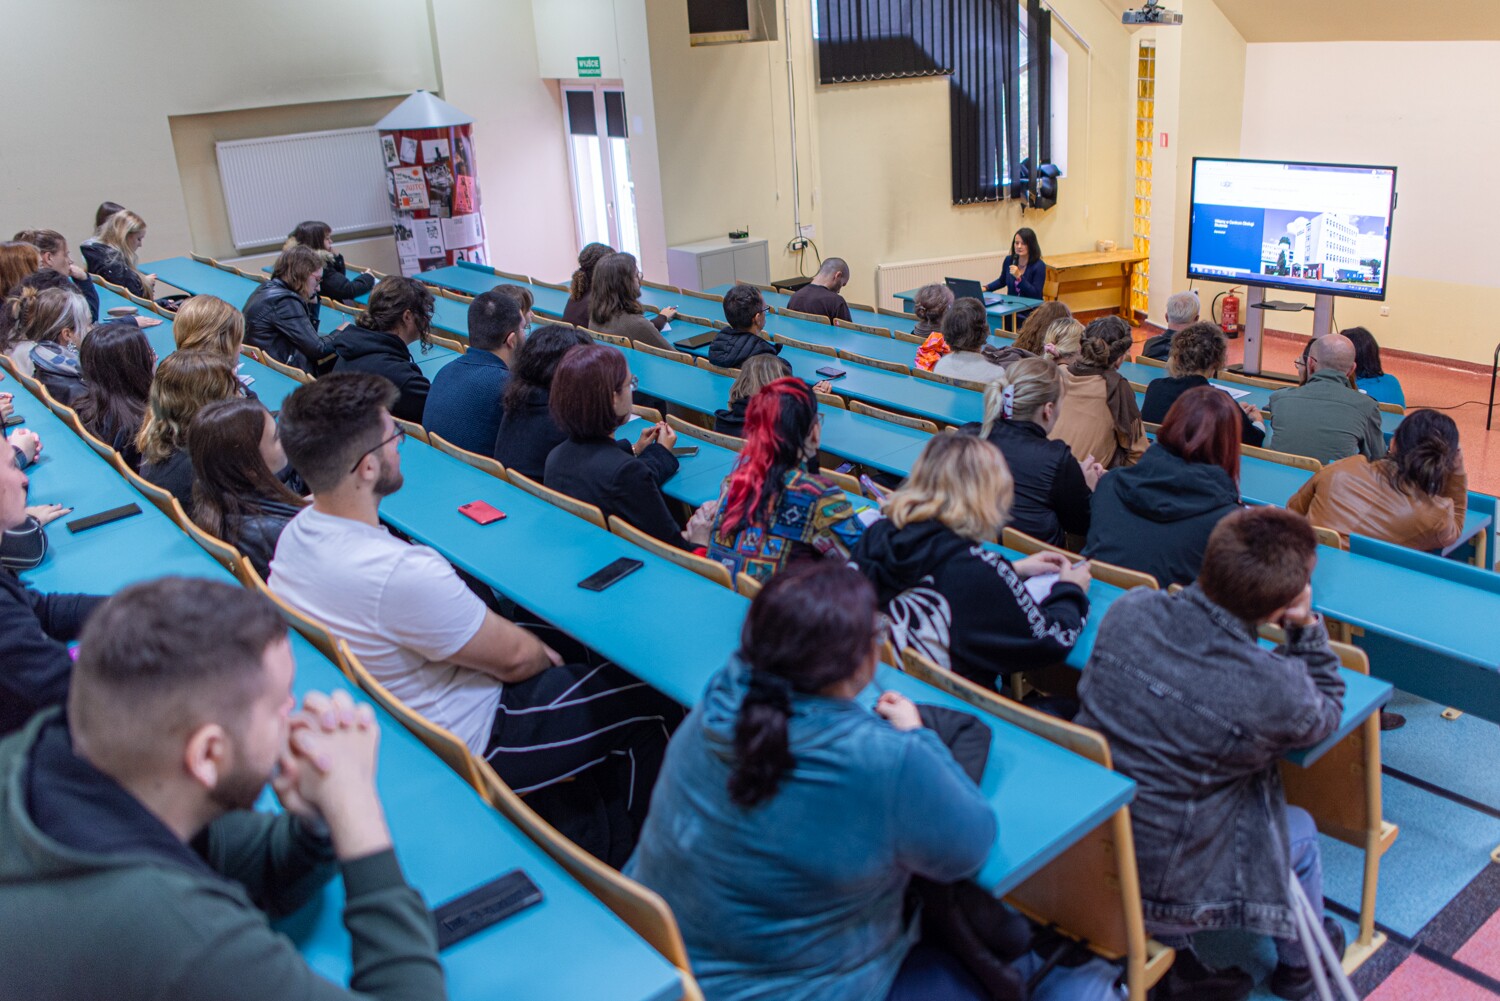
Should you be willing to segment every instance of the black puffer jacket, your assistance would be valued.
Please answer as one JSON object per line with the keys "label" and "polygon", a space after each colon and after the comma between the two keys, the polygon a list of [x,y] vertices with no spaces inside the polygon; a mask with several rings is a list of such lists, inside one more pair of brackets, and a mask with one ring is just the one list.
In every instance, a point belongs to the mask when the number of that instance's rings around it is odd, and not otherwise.
{"label": "black puffer jacket", "polygon": [[394,334],[353,325],[340,329],[333,338],[337,359],[333,368],[334,372],[364,372],[384,376],[396,385],[400,395],[392,410],[394,417],[420,424],[430,387],[429,380],[413,360],[406,343]]}
{"label": "black puffer jacket", "polygon": [[709,354],[709,361],[718,367],[738,369],[750,358],[758,354],[766,353],[779,354],[781,347],[751,332],[725,327],[719,331],[710,345]]}
{"label": "black puffer jacket", "polygon": [[277,361],[316,374],[327,371],[334,351],[334,337],[319,334],[317,327],[317,313],[303,297],[280,280],[273,278],[258,287],[244,304],[243,310],[246,328],[244,342],[258,348]]}

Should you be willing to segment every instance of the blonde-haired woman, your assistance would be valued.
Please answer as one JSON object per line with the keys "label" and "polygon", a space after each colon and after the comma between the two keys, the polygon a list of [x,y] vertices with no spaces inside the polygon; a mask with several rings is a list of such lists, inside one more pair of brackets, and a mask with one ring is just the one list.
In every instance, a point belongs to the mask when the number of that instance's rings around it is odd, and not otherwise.
{"label": "blonde-haired woman", "polygon": [[1067,535],[1086,536],[1089,529],[1092,492],[1105,468],[1092,458],[1080,462],[1066,443],[1047,437],[1056,423],[1063,401],[1063,382],[1057,366],[1048,359],[1035,356],[1010,363],[1002,377],[985,388],[983,422],[966,425],[961,430],[988,440],[1002,452],[1014,482],[1014,498],[1009,526],[1051,545],[1065,546]]}
{"label": "blonde-haired woman", "polygon": [[156,278],[156,274],[143,274],[138,267],[138,253],[146,234],[147,225],[140,216],[128,210],[121,210],[109,216],[98,228],[93,236],[79,245],[89,272],[142,298],[153,298]]}
{"label": "blonde-haired woman", "polygon": [[[882,503],[885,518],[868,527],[851,552],[851,560],[874,584],[898,649],[913,648],[939,665],[992,688],[1001,674],[1054,664],[1066,658],[1082,633],[1088,611],[1088,564],[1072,565],[1066,557],[1045,551],[1013,563],[983,543],[996,540],[1007,519],[1013,496],[1013,481],[1002,454],[986,441],[961,433],[934,436],[916,461],[906,482]],[[1038,603],[1028,591],[1024,579],[1044,574],[1058,574],[1050,592]]]}
{"label": "blonde-haired woman", "polygon": [[178,351],[204,351],[221,356],[234,365],[238,365],[245,331],[244,317],[240,310],[213,295],[197,295],[182,303],[174,317],[173,336]]}
{"label": "blonde-haired woman", "polygon": [[763,388],[778,379],[792,376],[791,365],[776,354],[762,353],[748,358],[743,364],[729,391],[728,408],[715,411],[714,432],[743,438],[746,409],[751,399]]}
{"label": "blonde-haired woman", "polygon": [[1043,336],[1042,354],[1061,365],[1067,365],[1075,359],[1080,351],[1085,328],[1083,324],[1070,316],[1064,316],[1054,321],[1047,327]]}
{"label": "blonde-haired woman", "polygon": [[142,458],[140,473],[143,478],[172,493],[190,515],[192,510],[193,466],[186,448],[188,426],[198,411],[211,402],[240,397],[240,386],[231,363],[218,354],[202,351],[177,351],[160,361],[150,390],[147,413],[137,438],[137,446]]}

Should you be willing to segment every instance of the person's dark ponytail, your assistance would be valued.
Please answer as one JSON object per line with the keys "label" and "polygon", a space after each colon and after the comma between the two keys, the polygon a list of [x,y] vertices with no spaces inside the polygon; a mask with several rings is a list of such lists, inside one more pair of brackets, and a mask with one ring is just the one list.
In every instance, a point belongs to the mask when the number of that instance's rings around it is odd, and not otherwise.
{"label": "person's dark ponytail", "polygon": [[727,784],[730,797],[740,807],[750,809],[773,797],[795,764],[788,732],[796,694],[813,694],[854,675],[872,654],[876,608],[874,588],[858,571],[836,561],[820,560],[795,565],[771,579],[753,601],[742,629],[740,655],[750,666],[749,685],[739,710],[734,737],[736,764]]}
{"label": "person's dark ponytail", "polygon": [[1396,484],[1410,487],[1432,496],[1442,493],[1459,460],[1459,437],[1456,425],[1452,418],[1432,410],[1423,409],[1411,412],[1400,424],[1393,439]]}
{"label": "person's dark ponytail", "polygon": [[1086,328],[1082,336],[1078,359],[1081,364],[1094,368],[1105,369],[1112,367],[1129,349],[1131,342],[1131,329],[1120,317],[1111,315],[1093,320]]}

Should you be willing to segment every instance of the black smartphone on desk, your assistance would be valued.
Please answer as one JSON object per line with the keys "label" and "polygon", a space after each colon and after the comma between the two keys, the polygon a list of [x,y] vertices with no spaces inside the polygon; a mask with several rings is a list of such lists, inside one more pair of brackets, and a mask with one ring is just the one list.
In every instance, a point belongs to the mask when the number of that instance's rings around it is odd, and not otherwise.
{"label": "black smartphone on desk", "polygon": [[815,373],[829,380],[841,378],[847,374],[847,370],[831,366],[825,366],[817,369]]}
{"label": "black smartphone on desk", "polygon": [[115,521],[141,513],[141,509],[134,502],[119,507],[70,521],[65,523],[65,527],[74,534]]}
{"label": "black smartphone on desk", "polygon": [[643,567],[643,562],[636,559],[622,557],[581,581],[578,586],[589,591],[602,591],[630,574]]}
{"label": "black smartphone on desk", "polygon": [[673,455],[680,458],[687,457],[691,457],[697,455],[699,451],[699,446],[693,445],[687,446],[675,446],[670,450]]}
{"label": "black smartphone on desk", "polygon": [[686,349],[695,349],[711,343],[717,335],[717,331],[710,330],[672,342],[678,347]]}
{"label": "black smartphone on desk", "polygon": [[515,869],[478,888],[435,908],[432,914],[437,933],[438,949],[443,950],[517,913],[542,902],[543,893],[523,870]]}

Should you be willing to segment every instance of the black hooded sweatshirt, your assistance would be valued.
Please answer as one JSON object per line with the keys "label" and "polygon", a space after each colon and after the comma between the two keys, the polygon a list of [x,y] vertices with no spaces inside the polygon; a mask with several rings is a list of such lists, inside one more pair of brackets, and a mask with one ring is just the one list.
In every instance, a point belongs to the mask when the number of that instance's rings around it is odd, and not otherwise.
{"label": "black hooded sweatshirt", "polygon": [[365,372],[384,376],[396,385],[400,394],[392,412],[395,417],[414,423],[421,422],[430,386],[429,380],[413,360],[406,343],[394,334],[349,324],[334,335],[334,346],[337,357],[334,372]]}
{"label": "black hooded sweatshirt", "polygon": [[1187,462],[1158,442],[1147,449],[1137,464],[1111,471],[1101,478],[1093,495],[1091,521],[1084,556],[1152,574],[1163,588],[1175,583],[1187,585],[1198,576],[1209,535],[1220,519],[1240,507],[1239,489],[1225,470],[1215,465]]}
{"label": "black hooded sweatshirt", "polygon": [[851,553],[851,562],[874,583],[880,604],[890,622],[897,649],[914,648],[934,662],[980,684],[993,688],[998,676],[1058,663],[1066,658],[1081,635],[1088,612],[1088,596],[1075,584],[1058,582],[1040,604],[1034,601],[1010,562],[998,552],[965,539],[938,521],[917,522],[900,529],[884,518],[869,526]]}
{"label": "black hooded sweatshirt", "polygon": [[767,353],[779,354],[781,347],[751,332],[725,327],[719,331],[710,345],[709,354],[709,361],[718,367],[739,369],[750,357],[758,354]]}

